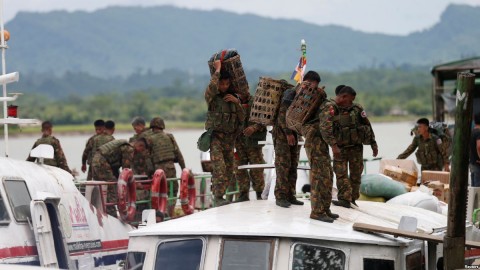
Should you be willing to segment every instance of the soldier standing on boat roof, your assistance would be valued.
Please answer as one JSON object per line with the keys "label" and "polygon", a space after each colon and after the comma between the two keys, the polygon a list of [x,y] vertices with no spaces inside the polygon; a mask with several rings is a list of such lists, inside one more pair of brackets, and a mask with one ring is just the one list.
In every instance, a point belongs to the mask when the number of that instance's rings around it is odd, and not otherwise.
{"label": "soldier standing on boat roof", "polygon": [[[50,121],[46,121],[41,124],[42,137],[35,142],[32,148],[33,149],[39,145],[44,144],[51,145],[54,150],[54,158],[50,159],[44,158],[44,164],[52,166],[58,167],[72,174],[72,173],[68,166],[67,161],[60,143],[58,139],[52,136],[53,129],[53,125]],[[29,155],[26,160],[33,162],[37,159]]]}
{"label": "soldier standing on boat roof", "polygon": [[298,84],[295,88],[287,90],[283,93],[275,125],[273,127],[272,133],[275,155],[275,160],[276,180],[274,193],[276,200],[276,205],[283,207],[288,207],[292,204],[297,205],[302,205],[305,203],[295,198],[296,191],[297,169],[299,160],[300,148],[298,142],[301,138],[299,134],[287,128],[286,121],[286,112],[293,101],[296,95],[301,89],[302,85],[308,84],[313,81],[317,86],[320,81],[320,76],[315,71],[308,71],[303,78],[306,84]]}
{"label": "soldier standing on boat roof", "polygon": [[97,149],[93,147],[93,142],[95,137],[99,135],[104,133],[105,129],[105,124],[104,120],[100,119],[97,119],[94,123],[95,130],[95,134],[90,137],[87,141],[85,148],[82,155],[82,164],[81,169],[84,174],[87,170],[87,166],[88,164],[87,180],[92,180],[92,173],[91,162],[94,154],[96,150]]}
{"label": "soldier standing on boat roof", "polygon": [[[340,216],[331,212],[330,207],[332,198],[333,176],[333,171],[328,145],[321,135],[321,126],[324,122],[325,106],[324,106],[327,96],[323,89],[318,87],[320,80],[320,75],[314,73],[313,79],[304,80],[310,84],[310,87],[316,87],[321,93],[320,105],[310,119],[302,128],[302,132],[305,136],[305,149],[311,168],[310,172],[311,194],[311,211],[310,218],[321,221],[331,223]],[[316,80],[318,75],[318,81]]]}
{"label": "soldier standing on boat roof", "polygon": [[[151,157],[150,155],[151,149],[149,145],[144,151],[135,153],[134,162],[132,169],[135,175],[153,175],[153,166],[151,162]],[[144,138],[147,140],[147,144],[150,144],[148,137],[152,134],[151,130],[146,128],[146,123],[143,117],[138,116],[132,119],[131,125],[136,133],[129,139],[129,142],[133,142],[139,138]]]}
{"label": "soldier standing on boat roof", "polygon": [[[152,132],[149,137],[151,152],[151,157],[154,170],[161,169],[165,172],[166,178],[177,178],[176,172],[175,163],[179,164],[182,170],[185,168],[185,161],[173,135],[169,133],[164,132],[165,126],[164,120],[159,117],[155,117],[150,122],[150,128]],[[177,181],[169,181],[169,188],[171,183],[173,183],[173,196],[177,197],[179,185]],[[176,200],[169,202],[168,208],[168,212],[171,218],[173,216]],[[168,190],[170,196],[170,187]]]}
{"label": "soldier standing on boat roof", "polygon": [[450,171],[449,167],[449,163],[448,154],[445,147],[442,147],[442,142],[441,138],[434,134],[429,131],[429,120],[425,118],[422,118],[417,121],[418,127],[418,134],[413,139],[412,143],[408,146],[406,150],[397,157],[397,159],[405,159],[413,153],[417,148],[416,155],[417,161],[421,166],[421,171],[426,170],[442,171],[443,168],[446,171]]}
{"label": "soldier standing on boat roof", "polygon": [[210,149],[210,156],[212,163],[213,170],[212,175],[212,189],[214,196],[214,201],[216,206],[221,206],[229,203],[224,197],[230,179],[233,179],[234,145],[236,136],[240,132],[245,116],[243,109],[238,98],[233,91],[231,83],[231,75],[224,70],[221,70],[221,61],[217,59],[214,63],[215,72],[212,74],[210,82],[205,91],[205,99],[208,106],[207,119],[205,125],[205,129],[212,129],[213,131],[211,138]]}
{"label": "soldier standing on boat roof", "polygon": [[265,126],[254,122],[249,122],[249,118],[251,107],[253,104],[253,97],[247,92],[239,94],[246,117],[245,122],[246,126],[242,133],[236,138],[235,145],[236,151],[238,158],[235,163],[235,173],[239,188],[240,193],[237,202],[247,201],[249,200],[250,180],[252,183],[253,188],[255,191],[257,200],[260,200],[265,185],[264,176],[264,169],[244,169],[240,170],[236,168],[241,165],[254,164],[265,164],[262,151],[263,145],[259,145],[258,142],[266,140],[266,135],[267,131]]}
{"label": "soldier standing on boat roof", "polygon": [[364,169],[363,156],[363,144],[371,145],[374,158],[378,153],[378,148],[372,127],[362,106],[353,102],[356,96],[356,91],[349,86],[341,85],[336,88],[336,96],[334,100],[330,100],[324,103],[323,123],[321,127],[322,138],[331,146],[334,157],[333,168],[335,174],[338,191],[338,201],[331,201],[336,205],[351,208],[351,203],[356,205],[355,201],[359,198],[360,194],[361,175]]}
{"label": "soldier standing on boat roof", "polygon": [[[139,138],[130,143],[125,140],[114,140],[106,143],[97,149],[92,160],[93,174],[93,178],[96,180],[103,181],[116,182],[118,178],[113,170],[118,170],[120,167],[125,168],[130,168],[135,161],[134,158],[134,154],[140,152],[145,151],[147,144],[145,138]],[[117,185],[108,185],[107,194],[107,202],[117,202]],[[107,207],[107,213],[113,216],[116,216],[116,211],[114,207]]]}

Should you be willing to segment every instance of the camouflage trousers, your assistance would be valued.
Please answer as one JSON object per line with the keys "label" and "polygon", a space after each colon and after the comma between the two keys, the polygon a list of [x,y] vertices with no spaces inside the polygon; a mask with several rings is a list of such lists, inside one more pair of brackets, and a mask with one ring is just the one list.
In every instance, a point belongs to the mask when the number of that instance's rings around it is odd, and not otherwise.
{"label": "camouflage trousers", "polygon": [[336,182],[338,190],[338,199],[350,201],[358,199],[360,195],[359,190],[360,192],[361,177],[364,168],[363,157],[363,145],[356,145],[351,147],[345,147],[341,148],[341,157],[338,159],[334,159],[333,166],[333,170],[336,176]]}
{"label": "camouflage trousers", "polygon": [[277,200],[282,199],[290,200],[294,198],[296,193],[297,168],[299,160],[300,146],[289,146],[286,137],[282,133],[274,137],[275,163],[276,177],[276,181],[274,193]]}
{"label": "camouflage trousers", "polygon": [[[115,177],[111,166],[105,158],[98,151],[94,156],[92,162],[92,169],[93,179],[100,181],[117,182],[117,178]],[[107,189],[107,193],[106,202],[109,203],[117,203],[118,199],[117,194],[117,185],[108,185]],[[117,217],[117,212],[115,206],[111,205],[106,207],[107,213],[112,216]]]}
{"label": "camouflage trousers", "polygon": [[311,216],[320,216],[330,209],[330,206],[332,198],[333,176],[333,171],[331,163],[331,159],[329,154],[328,145],[320,139],[314,138],[315,142],[311,147],[305,146],[311,169],[310,172],[311,194]]}
{"label": "camouflage trousers", "polygon": [[92,165],[90,164],[88,165],[87,176],[87,180],[93,180]]}
{"label": "camouflage trousers", "polygon": [[240,193],[248,193],[250,189],[250,181],[252,184],[253,189],[257,192],[262,192],[264,188],[265,184],[264,177],[264,169],[243,169],[239,170],[237,166],[252,164],[265,164],[265,161],[263,157],[262,146],[248,147],[241,142],[237,141],[235,146],[238,159],[235,159],[235,173],[239,188]]}
{"label": "camouflage trousers", "polygon": [[212,191],[215,197],[222,197],[225,193],[230,181],[233,179],[234,163],[234,144],[236,135],[216,132],[213,132],[211,140],[210,149],[210,158],[212,162],[213,171],[212,174]]}
{"label": "camouflage trousers", "polygon": [[437,164],[421,164],[421,171],[427,170],[438,171],[442,171],[443,169],[441,165]]}

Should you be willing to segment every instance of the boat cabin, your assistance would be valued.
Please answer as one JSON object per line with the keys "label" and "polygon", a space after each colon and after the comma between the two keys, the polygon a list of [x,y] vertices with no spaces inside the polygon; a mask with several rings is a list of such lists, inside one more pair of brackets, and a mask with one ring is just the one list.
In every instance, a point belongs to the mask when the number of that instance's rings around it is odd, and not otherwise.
{"label": "boat cabin", "polygon": [[171,269],[266,269],[353,269],[357,270],[366,269],[433,269],[437,262],[437,245],[427,245],[425,241],[382,234],[360,232],[352,228],[355,223],[370,224],[397,229],[403,216],[408,216],[415,221],[414,231],[430,235],[442,236],[447,224],[445,216],[427,210],[401,205],[362,201],[357,201],[359,208],[349,209],[332,205],[332,212],[339,214],[340,218],[333,223],[325,223],[309,218],[310,210],[309,200],[304,206],[278,207],[271,199],[238,203],[210,209],[185,217],[147,226],[130,232],[127,257],[125,265],[127,269],[162,269],[166,265]]}

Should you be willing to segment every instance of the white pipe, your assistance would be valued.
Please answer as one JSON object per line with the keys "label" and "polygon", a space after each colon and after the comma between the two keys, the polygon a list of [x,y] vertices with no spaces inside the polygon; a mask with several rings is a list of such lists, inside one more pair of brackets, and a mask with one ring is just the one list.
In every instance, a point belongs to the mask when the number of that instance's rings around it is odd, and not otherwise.
{"label": "white pipe", "polygon": [[[2,52],[2,75],[5,75],[6,73],[5,53],[6,47],[4,35],[3,9],[3,0],[0,0],[0,45]],[[5,156],[8,157],[8,124],[5,123],[4,126],[5,148]],[[7,118],[7,102],[5,99],[3,102],[3,108],[4,118]],[[3,97],[5,98],[7,97],[7,93],[6,84],[3,84]]]}

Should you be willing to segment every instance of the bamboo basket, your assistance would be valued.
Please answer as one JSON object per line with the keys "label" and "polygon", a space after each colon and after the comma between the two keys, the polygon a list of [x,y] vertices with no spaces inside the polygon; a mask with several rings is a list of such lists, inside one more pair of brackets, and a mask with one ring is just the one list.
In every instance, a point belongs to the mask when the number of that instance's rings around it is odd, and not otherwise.
{"label": "bamboo basket", "polygon": [[310,87],[310,84],[304,82],[300,91],[295,97],[292,103],[289,107],[286,113],[286,124],[288,128],[300,134],[301,134],[302,127],[311,117],[318,109],[320,103],[326,99],[326,95],[324,91],[325,87],[319,88]]}
{"label": "bamboo basket", "polygon": [[[236,93],[249,93],[249,87],[240,58],[240,55],[236,55],[228,58],[222,61],[222,70],[224,69],[230,74],[231,78],[232,85]],[[215,71],[212,59],[217,59],[217,52],[211,59],[208,63],[211,76]]]}
{"label": "bamboo basket", "polygon": [[254,98],[253,104],[251,108],[250,118],[249,120],[253,122],[265,125],[274,125],[276,119],[276,115],[281,102],[282,95],[285,90],[294,87],[283,80],[278,80],[267,77],[260,77],[259,80]]}

